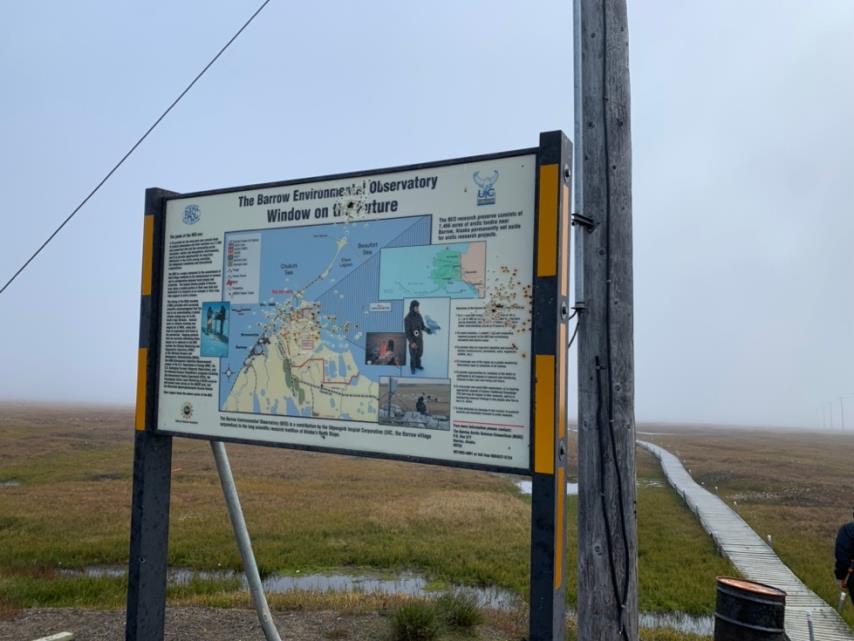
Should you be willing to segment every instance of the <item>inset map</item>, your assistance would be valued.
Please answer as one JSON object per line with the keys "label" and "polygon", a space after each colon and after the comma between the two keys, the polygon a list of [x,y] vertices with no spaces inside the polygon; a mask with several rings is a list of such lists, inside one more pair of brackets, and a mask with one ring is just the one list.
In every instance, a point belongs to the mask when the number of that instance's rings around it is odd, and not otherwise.
{"label": "inset map", "polygon": [[381,250],[379,298],[385,300],[408,298],[436,298],[440,297],[460,299],[485,297],[486,251],[486,242],[478,242],[427,245],[407,247],[386,247]]}

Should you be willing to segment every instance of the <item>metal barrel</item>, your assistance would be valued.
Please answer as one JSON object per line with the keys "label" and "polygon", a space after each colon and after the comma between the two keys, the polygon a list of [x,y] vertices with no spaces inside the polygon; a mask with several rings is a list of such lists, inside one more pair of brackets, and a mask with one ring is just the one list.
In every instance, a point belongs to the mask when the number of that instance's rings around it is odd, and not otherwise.
{"label": "metal barrel", "polygon": [[714,641],[785,641],[789,638],[785,635],[784,624],[786,593],[780,589],[760,583],[729,577],[717,577],[717,593],[715,618]]}

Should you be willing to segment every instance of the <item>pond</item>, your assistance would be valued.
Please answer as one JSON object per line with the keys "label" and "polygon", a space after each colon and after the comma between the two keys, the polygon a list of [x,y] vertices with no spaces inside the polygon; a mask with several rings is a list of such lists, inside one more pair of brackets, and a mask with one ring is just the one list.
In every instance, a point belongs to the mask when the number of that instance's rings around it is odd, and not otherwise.
{"label": "pond", "polygon": [[[371,574],[317,573],[288,575],[278,574],[269,575],[261,580],[267,594],[280,594],[293,592],[336,593],[357,592],[369,594],[401,594],[423,598],[431,598],[449,592],[470,596],[483,608],[510,611],[525,607],[524,601],[514,592],[496,587],[479,587],[455,585],[435,587],[424,576],[411,572],[404,572],[394,575]],[[668,613],[640,613],[639,620],[641,627],[652,628],[670,628],[680,632],[710,636],[713,631],[713,620],[712,616],[696,617],[680,612]],[[244,573],[231,570],[213,571],[196,571],[186,568],[169,568],[166,581],[171,585],[186,585],[195,580],[239,580],[242,590],[248,590]],[[63,570],[59,573],[65,576],[124,577],[127,571],[123,566],[87,566],[81,570]],[[569,610],[567,615],[575,617],[574,611]]]}

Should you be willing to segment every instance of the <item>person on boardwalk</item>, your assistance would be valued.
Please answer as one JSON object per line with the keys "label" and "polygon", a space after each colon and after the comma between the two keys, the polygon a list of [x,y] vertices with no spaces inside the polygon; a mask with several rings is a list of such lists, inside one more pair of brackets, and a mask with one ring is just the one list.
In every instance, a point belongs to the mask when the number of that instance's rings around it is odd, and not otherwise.
{"label": "person on boardwalk", "polygon": [[421,359],[424,350],[423,335],[425,332],[431,334],[432,330],[427,327],[419,311],[419,300],[411,300],[409,308],[409,312],[404,320],[405,328],[405,333],[409,348],[411,373],[415,374],[417,370],[423,370]]}
{"label": "person on boardwalk", "polygon": [[206,334],[210,335],[212,331],[213,323],[213,312],[212,307],[209,306],[207,309],[206,320]]}
{"label": "person on boardwalk", "polygon": [[854,602],[854,577],[851,576],[854,571],[854,520],[841,526],[836,537],[835,548],[835,561],[834,574],[839,581],[843,590],[847,589]]}

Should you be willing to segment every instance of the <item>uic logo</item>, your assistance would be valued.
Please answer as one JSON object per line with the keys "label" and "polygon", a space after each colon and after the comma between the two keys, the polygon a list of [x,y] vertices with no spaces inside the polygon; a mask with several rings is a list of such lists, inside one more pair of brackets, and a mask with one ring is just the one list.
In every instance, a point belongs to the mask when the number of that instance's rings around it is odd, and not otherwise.
{"label": "uic logo", "polygon": [[193,414],[193,406],[191,402],[187,401],[182,405],[181,410],[181,417],[188,420],[192,418]]}
{"label": "uic logo", "polygon": [[495,204],[496,198],[496,191],[494,186],[499,177],[499,173],[496,169],[491,175],[484,177],[481,176],[479,171],[473,174],[473,180],[479,187],[477,195],[477,206]]}
{"label": "uic logo", "polygon": [[186,224],[191,225],[197,223],[200,219],[200,210],[199,206],[195,204],[191,204],[186,206],[184,210],[183,221]]}

